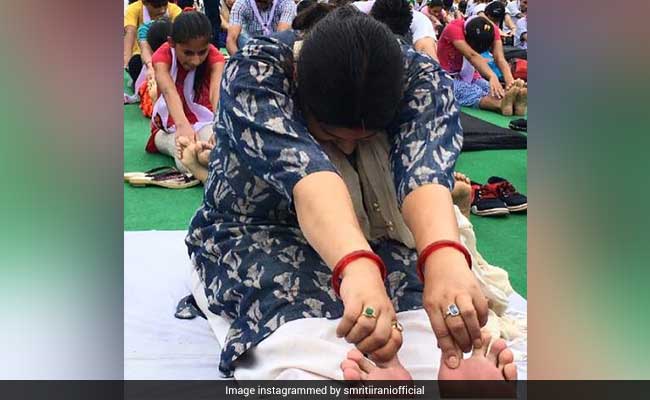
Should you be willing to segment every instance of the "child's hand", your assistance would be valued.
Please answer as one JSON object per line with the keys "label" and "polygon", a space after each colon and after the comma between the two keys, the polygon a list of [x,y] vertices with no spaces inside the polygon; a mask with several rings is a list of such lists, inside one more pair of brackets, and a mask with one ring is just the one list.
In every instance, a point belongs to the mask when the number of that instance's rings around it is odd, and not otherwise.
{"label": "child's hand", "polygon": [[489,82],[490,84],[490,92],[491,96],[498,99],[502,99],[504,97],[505,93],[503,87],[496,76],[494,75],[493,75]]}

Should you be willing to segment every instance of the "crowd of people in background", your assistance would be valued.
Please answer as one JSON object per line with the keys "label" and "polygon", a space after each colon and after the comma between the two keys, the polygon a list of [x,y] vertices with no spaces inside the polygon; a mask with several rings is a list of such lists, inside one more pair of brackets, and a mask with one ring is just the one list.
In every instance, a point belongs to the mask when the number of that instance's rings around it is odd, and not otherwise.
{"label": "crowd of people in background", "polygon": [[[491,110],[507,116],[526,114],[527,107],[528,0],[499,1],[479,0],[371,0],[367,1],[333,0],[328,1],[302,0],[297,3],[292,0],[146,0],[130,1],[124,0],[124,68],[130,74],[135,96],[125,96],[125,103],[140,100],[143,115],[152,118],[152,133],[145,149],[172,155],[179,161],[179,151],[173,151],[173,145],[163,145],[157,132],[173,127],[189,138],[190,126],[197,127],[214,116],[213,112],[218,102],[218,85],[225,60],[218,48],[225,48],[224,56],[232,56],[253,37],[268,36],[291,29],[298,14],[313,8],[312,15],[348,4],[384,23],[402,40],[410,42],[415,50],[429,56],[454,78],[453,88],[456,101],[462,106]],[[154,67],[155,61],[175,47],[172,25],[184,10],[203,14],[205,47],[197,50],[196,59],[190,64],[180,64],[175,82],[171,82],[170,68]],[[183,94],[185,77],[191,75],[195,86],[204,88],[192,105]],[[195,104],[201,104],[206,110],[197,111]],[[155,105],[164,112],[154,114]],[[193,74],[194,64],[202,66]]]}

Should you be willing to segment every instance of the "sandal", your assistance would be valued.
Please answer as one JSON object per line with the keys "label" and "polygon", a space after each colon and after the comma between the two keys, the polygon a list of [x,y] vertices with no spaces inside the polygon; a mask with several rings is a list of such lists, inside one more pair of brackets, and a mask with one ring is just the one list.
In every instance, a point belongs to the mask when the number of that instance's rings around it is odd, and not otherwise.
{"label": "sandal", "polygon": [[124,173],[125,179],[130,185],[136,187],[157,186],[172,189],[183,189],[199,185],[201,182],[190,174],[183,173],[172,167],[159,167],[143,173]]}
{"label": "sandal", "polygon": [[142,177],[151,177],[156,176],[161,174],[172,173],[172,172],[177,173],[181,173],[176,168],[169,166],[160,166],[162,167],[157,167],[144,172],[134,172],[124,173],[124,181],[129,182],[131,178]]}

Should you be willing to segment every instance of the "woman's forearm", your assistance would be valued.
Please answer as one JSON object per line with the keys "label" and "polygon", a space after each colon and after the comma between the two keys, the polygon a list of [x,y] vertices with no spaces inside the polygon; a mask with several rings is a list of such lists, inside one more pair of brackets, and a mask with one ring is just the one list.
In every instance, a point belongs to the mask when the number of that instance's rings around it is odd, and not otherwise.
{"label": "woman's forearm", "polygon": [[403,216],[407,225],[414,236],[418,252],[431,243],[440,240],[459,240],[459,233],[458,226],[453,208],[452,198],[449,189],[441,185],[435,184],[430,184],[419,187],[412,192],[405,198],[402,209]]}
{"label": "woman's forearm", "polygon": [[340,259],[351,252],[358,250],[370,250],[370,247],[359,226],[349,193],[343,180],[334,172],[318,172],[309,175],[298,182],[294,189],[294,201],[300,227],[309,244],[316,250],[330,268],[333,268]]}

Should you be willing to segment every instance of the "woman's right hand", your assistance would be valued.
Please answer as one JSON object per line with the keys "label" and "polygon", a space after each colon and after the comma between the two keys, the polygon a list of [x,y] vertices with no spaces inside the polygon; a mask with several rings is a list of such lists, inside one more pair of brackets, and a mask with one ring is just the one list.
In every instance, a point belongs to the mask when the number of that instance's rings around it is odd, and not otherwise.
{"label": "woman's right hand", "polygon": [[497,75],[493,75],[490,79],[489,81],[490,87],[490,95],[495,98],[500,99],[502,99],[505,95],[505,91],[503,87],[496,76]]}
{"label": "woman's right hand", "polygon": [[[351,263],[343,272],[340,293],[345,308],[343,317],[337,328],[337,336],[346,338],[349,343],[354,343],[361,352],[369,355],[374,361],[385,362],[394,358],[402,343],[402,334],[392,325],[396,320],[396,315],[393,305],[388,296],[378,268],[370,259],[360,259]],[[367,307],[373,307],[376,318],[369,317],[362,315]]]}

